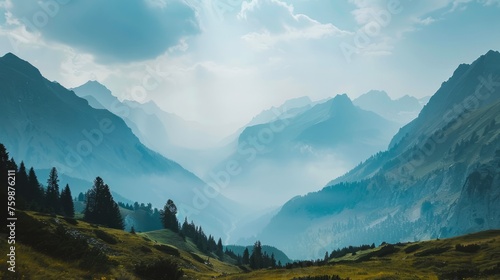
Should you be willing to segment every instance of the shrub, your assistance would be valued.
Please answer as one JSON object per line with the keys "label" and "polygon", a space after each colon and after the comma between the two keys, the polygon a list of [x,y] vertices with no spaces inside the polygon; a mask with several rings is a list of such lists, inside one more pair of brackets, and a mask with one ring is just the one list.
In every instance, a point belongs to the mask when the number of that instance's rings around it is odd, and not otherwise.
{"label": "shrub", "polygon": [[415,245],[411,245],[404,249],[405,253],[407,254],[412,253],[416,251],[422,247],[422,246],[418,244],[413,244]]}
{"label": "shrub", "polygon": [[177,263],[171,260],[161,258],[153,261],[142,261],[134,267],[135,273],[143,279],[160,280],[174,280],[181,279],[184,274]]}
{"label": "shrub", "polygon": [[163,245],[162,244],[158,245],[154,245],[154,248],[164,253],[175,256],[180,256],[180,252],[177,249],[167,245]]}
{"label": "shrub", "polygon": [[418,253],[415,253],[414,256],[419,257],[423,257],[431,255],[435,255],[440,254],[449,250],[451,248],[449,247],[434,247],[436,248],[431,248]]}
{"label": "shrub", "polygon": [[117,244],[119,240],[117,238],[110,234],[105,232],[106,231],[98,230],[94,230],[95,236],[109,244],[113,244],[111,245]]}
{"label": "shrub", "polygon": [[63,219],[69,224],[73,225],[77,225],[78,223],[78,221],[76,219],[68,217],[64,217]]}
{"label": "shrub", "polygon": [[458,251],[468,253],[474,253],[480,250],[481,246],[477,244],[472,244],[466,245],[458,244],[455,246],[455,250]]}

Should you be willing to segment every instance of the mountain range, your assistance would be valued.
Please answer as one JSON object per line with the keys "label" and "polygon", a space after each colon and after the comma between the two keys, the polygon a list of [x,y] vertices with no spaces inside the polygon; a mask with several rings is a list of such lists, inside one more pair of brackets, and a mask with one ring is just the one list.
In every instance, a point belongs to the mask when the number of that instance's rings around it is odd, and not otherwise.
{"label": "mountain range", "polygon": [[427,98],[418,99],[414,97],[407,95],[397,99],[392,99],[385,91],[373,90],[364,94],[353,100],[353,104],[365,110],[372,111],[387,119],[404,125],[416,118],[423,107],[427,102]]}
{"label": "mountain range", "polygon": [[[191,171],[195,172],[200,176],[204,174],[205,166],[210,165],[211,151],[217,144],[216,136],[200,124],[192,121],[187,121],[174,114],[166,112],[157,106],[154,102],[150,101],[143,103],[131,100],[119,100],[110,90],[100,83],[96,81],[89,81],[78,87],[70,89],[78,96],[87,100],[91,106],[97,109],[105,109],[122,118],[144,145],[168,158],[172,159],[184,166]],[[203,138],[203,142],[198,140]],[[200,158],[200,154],[205,155]]]}
{"label": "mountain range", "polygon": [[[275,116],[269,122],[246,126],[233,144],[227,149],[232,149],[232,153],[213,169],[212,174],[218,174],[225,170],[227,163],[237,163],[242,171],[232,176],[230,186],[223,191],[230,198],[241,201],[243,203],[254,204],[258,202],[266,207],[275,206],[279,203],[298,194],[313,190],[306,187],[316,184],[324,184],[333,176],[339,176],[370,155],[387,148],[391,138],[400,126],[396,123],[387,120],[372,112],[363,110],[355,106],[345,93],[333,98],[314,103],[303,99],[305,105],[286,110],[275,110]],[[285,104],[277,108],[286,108]]]}
{"label": "mountain range", "polygon": [[[90,182],[99,175],[116,192],[127,198],[142,202],[150,202],[161,208],[170,198],[178,202],[181,213],[203,225],[205,229],[222,236],[225,227],[232,218],[232,212],[224,208],[232,203],[221,195],[209,198],[203,193],[207,185],[200,179],[177,163],[146,147],[120,117],[105,109],[94,108],[90,106],[88,101],[79,97],[56,82],[51,82],[44,78],[34,66],[12,54],[8,53],[0,59],[0,117],[5,125],[0,126],[0,143],[4,144],[17,161],[24,161],[27,166],[33,166],[38,169],[47,169],[55,167],[66,176]],[[97,103],[93,102],[94,106],[99,107]],[[98,100],[101,105],[105,101]]]}
{"label": "mountain range", "polygon": [[322,190],[293,198],[286,203],[258,237],[266,243],[275,245],[284,251],[292,258],[318,258],[325,251],[349,245],[366,243],[410,241],[445,237],[500,227],[500,145],[500,81],[500,52],[490,51],[472,63],[460,65],[448,81],[444,82],[415,120],[400,129],[394,137],[388,150],[375,154],[347,173],[330,182]]}

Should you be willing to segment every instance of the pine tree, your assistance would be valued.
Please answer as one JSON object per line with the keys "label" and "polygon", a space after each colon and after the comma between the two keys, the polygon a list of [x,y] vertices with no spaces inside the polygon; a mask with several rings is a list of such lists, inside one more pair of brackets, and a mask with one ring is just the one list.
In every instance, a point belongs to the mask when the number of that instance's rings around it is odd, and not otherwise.
{"label": "pine tree", "polygon": [[30,208],[31,210],[40,211],[42,207],[44,204],[44,190],[42,186],[40,184],[33,168],[32,166],[29,171],[28,178],[28,196],[27,198],[30,204]]}
{"label": "pine tree", "polygon": [[28,175],[23,161],[22,161],[17,172],[16,179],[16,207],[19,209],[27,209],[29,204],[28,199],[29,194],[28,185]]}
{"label": "pine tree", "polygon": [[248,248],[245,248],[242,259],[242,263],[245,264],[249,264],[250,260],[249,262],[250,255],[249,257],[249,252]]}
{"label": "pine tree", "polygon": [[224,254],[223,247],[222,243],[221,238],[219,238],[217,244],[217,249],[216,253],[222,261],[222,259]]}
{"label": "pine tree", "polygon": [[84,202],[85,200],[85,196],[81,191],[78,196],[78,201],[80,202]]}
{"label": "pine tree", "polygon": [[[9,160],[9,155],[4,145],[0,143],[0,179],[1,183],[0,194],[0,200],[3,203],[7,202],[8,186],[3,184],[5,184],[8,182],[8,172],[10,163]],[[2,217],[6,217],[7,215],[7,207],[2,207]]]}
{"label": "pine tree", "polygon": [[61,198],[61,205],[65,216],[72,217],[74,217],[75,212],[74,207],[73,201],[70,189],[68,184],[66,184],[66,186],[61,193],[60,200]]}
{"label": "pine tree", "polygon": [[59,186],[58,184],[59,182],[57,170],[54,166],[50,172],[49,177],[47,181],[47,185],[46,196],[45,203],[46,201],[46,207],[49,212],[53,212],[57,214],[62,214],[62,210],[60,205],[59,190]]}
{"label": "pine tree", "polygon": [[263,256],[261,243],[262,242],[258,241],[256,242],[255,242],[252,253],[250,257],[250,267],[253,269],[258,269],[263,267]]}
{"label": "pine tree", "polygon": [[130,231],[131,234],[136,234],[136,232],[134,227],[132,224]]}
{"label": "pine tree", "polygon": [[176,216],[177,212],[177,208],[174,202],[170,199],[169,199],[165,205],[163,210],[160,211],[160,215],[162,223],[164,227],[164,228],[169,229],[175,232],[179,232],[179,224]]}
{"label": "pine tree", "polygon": [[124,224],[117,203],[114,201],[109,189],[109,186],[105,184],[102,178],[98,177],[94,180],[94,184],[87,194],[86,205],[84,211],[84,220],[93,223],[101,224],[113,228],[124,229]]}

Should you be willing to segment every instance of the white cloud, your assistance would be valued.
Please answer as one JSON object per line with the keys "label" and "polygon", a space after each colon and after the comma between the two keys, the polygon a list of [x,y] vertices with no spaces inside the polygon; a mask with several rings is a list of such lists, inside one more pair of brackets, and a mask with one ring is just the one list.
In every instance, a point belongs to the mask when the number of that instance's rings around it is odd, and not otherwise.
{"label": "white cloud", "polygon": [[237,18],[252,25],[252,29],[257,29],[260,31],[252,31],[242,36],[242,38],[253,46],[258,49],[269,49],[281,42],[289,42],[294,40],[307,39],[319,39],[331,36],[340,36],[350,34],[348,32],[341,30],[334,25],[330,23],[323,24],[303,14],[296,14],[292,5],[287,4],[278,0],[254,0],[250,2],[243,2],[241,10]]}
{"label": "white cloud", "polygon": [[429,16],[430,17],[422,18],[424,19],[418,18],[415,20],[418,24],[424,25],[428,25],[433,23],[437,20],[435,19],[434,18]]}

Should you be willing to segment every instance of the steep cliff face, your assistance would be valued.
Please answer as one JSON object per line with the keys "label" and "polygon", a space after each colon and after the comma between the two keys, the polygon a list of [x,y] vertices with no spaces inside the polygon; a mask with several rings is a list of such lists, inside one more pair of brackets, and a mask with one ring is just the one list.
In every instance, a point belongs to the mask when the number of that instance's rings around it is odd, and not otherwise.
{"label": "steep cliff face", "polygon": [[443,233],[450,236],[465,232],[475,232],[487,229],[496,228],[500,228],[500,207],[497,206],[500,202],[500,150],[497,156],[494,160],[480,166],[468,176],[463,187],[449,226]]}

